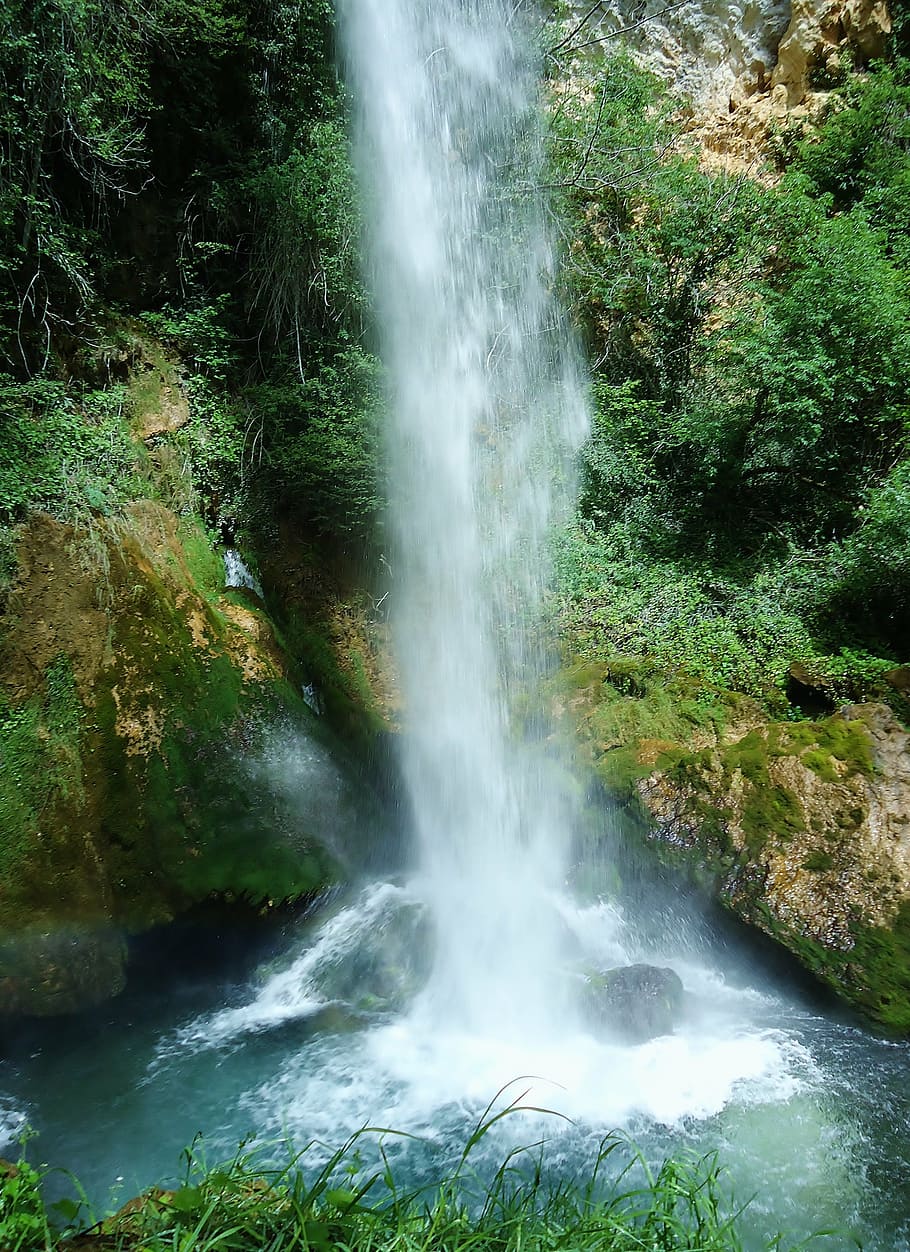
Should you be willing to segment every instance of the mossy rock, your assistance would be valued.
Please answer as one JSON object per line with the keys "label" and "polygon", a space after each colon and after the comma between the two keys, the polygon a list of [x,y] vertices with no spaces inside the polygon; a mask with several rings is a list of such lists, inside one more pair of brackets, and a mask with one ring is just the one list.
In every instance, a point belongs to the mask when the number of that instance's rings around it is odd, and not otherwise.
{"label": "mossy rock", "polygon": [[[275,792],[266,773],[248,766],[262,754],[269,728],[280,724],[287,736],[321,737],[323,732],[290,683],[266,618],[247,608],[238,623],[218,607],[214,557],[203,530],[155,505],[136,506],[95,566],[73,558],[83,537],[48,519],[40,523],[43,552],[24,569],[11,601],[16,615],[6,633],[0,680],[13,676],[0,700],[0,813],[3,817],[0,866],[0,1011],[65,1012],[116,993],[123,985],[123,937],[164,921],[211,897],[270,907],[313,895],[338,876],[338,864],[317,836]],[[104,580],[103,611],[93,593],[101,569]],[[93,637],[89,646],[78,646],[80,624]],[[55,656],[45,640],[58,638],[65,649]],[[64,577],[72,594],[52,594],[47,580],[64,590]]]}
{"label": "mossy rock", "polygon": [[754,916],[764,930],[792,952],[810,972],[887,1033],[904,1037],[910,1035],[910,902],[902,903],[890,924],[871,926],[855,918],[850,924],[848,942],[837,948],[828,947],[806,935],[794,926],[785,924],[759,901],[754,907]]}
{"label": "mossy rock", "polygon": [[125,987],[126,943],[122,933],[106,922],[96,926],[65,924],[57,926],[48,918],[42,925],[10,931],[0,930],[0,1016],[48,1016],[75,1013],[98,1005],[121,991]]}

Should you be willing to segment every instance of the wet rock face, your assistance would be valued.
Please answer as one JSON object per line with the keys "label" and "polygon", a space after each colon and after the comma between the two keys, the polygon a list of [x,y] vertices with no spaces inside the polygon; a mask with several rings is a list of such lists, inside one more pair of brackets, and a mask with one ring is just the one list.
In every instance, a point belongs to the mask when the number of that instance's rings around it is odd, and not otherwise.
{"label": "wet rock face", "polygon": [[126,943],[117,929],[107,926],[92,930],[65,926],[57,929],[0,934],[0,1016],[46,1016],[78,1012],[93,1007],[121,991],[125,984]]}
{"label": "wet rock face", "polygon": [[684,994],[683,983],[672,969],[644,964],[634,964],[607,970],[589,977],[583,1001],[587,1016],[591,1022],[630,1043],[637,1043],[672,1032],[682,1013]]}
{"label": "wet rock face", "polygon": [[215,597],[222,565],[203,534],[155,502],[135,502],[120,517],[83,532],[38,514],[20,531],[18,569],[0,634],[0,1014],[51,1015],[89,1008],[124,988],[124,935],[142,932],[211,897],[250,899],[263,907],[311,894],[335,872],[313,826],[298,823],[296,810],[276,802],[270,778],[247,767],[264,748],[265,728],[275,720],[304,716],[285,678],[286,663],[264,615]]}
{"label": "wet rock face", "polygon": [[724,904],[793,951],[813,973],[885,1027],[910,1034],[910,734],[884,704],[852,705],[822,722],[766,723],[707,748],[679,755],[671,767],[656,770],[639,784],[639,794],[655,820],[654,838],[699,866]]}

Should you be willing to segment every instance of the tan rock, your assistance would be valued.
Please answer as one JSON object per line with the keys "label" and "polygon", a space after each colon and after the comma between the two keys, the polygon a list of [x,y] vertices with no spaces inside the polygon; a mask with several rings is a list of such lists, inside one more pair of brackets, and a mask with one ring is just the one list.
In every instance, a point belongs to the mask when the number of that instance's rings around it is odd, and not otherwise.
{"label": "tan rock", "polygon": [[[867,992],[878,972],[865,968],[856,949],[858,933],[888,934],[910,908],[910,735],[885,704],[850,705],[822,723],[765,724],[736,739],[719,739],[713,749],[692,752],[681,770],[655,771],[639,784],[639,794],[655,821],[658,837],[676,848],[688,848],[715,873],[724,864],[719,889],[726,902],[746,920],[755,923],[803,957],[806,939],[829,953],[845,953],[846,963],[820,973],[846,994]],[[910,1020],[910,988],[905,1008],[897,1007],[901,1021]]]}
{"label": "tan rock", "polygon": [[832,69],[831,58],[836,58],[840,49],[852,47],[864,61],[884,53],[886,36],[891,33],[891,19],[884,0],[793,0],[790,23],[778,49],[778,60],[771,77],[772,89],[783,87],[786,92],[787,106],[791,108],[803,102],[809,91],[811,73],[816,67],[826,65]]}

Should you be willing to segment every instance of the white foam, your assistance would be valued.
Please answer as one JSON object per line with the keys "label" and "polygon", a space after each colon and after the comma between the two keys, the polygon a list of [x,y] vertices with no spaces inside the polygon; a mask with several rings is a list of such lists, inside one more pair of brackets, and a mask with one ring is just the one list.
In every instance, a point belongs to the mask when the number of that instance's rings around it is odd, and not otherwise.
{"label": "white foam", "polygon": [[27,1123],[27,1113],[21,1109],[13,1098],[5,1096],[0,1096],[0,1148],[4,1148],[15,1141],[25,1128]]}
{"label": "white foam", "polygon": [[[667,1126],[714,1116],[733,1102],[787,1101],[810,1075],[811,1066],[804,1049],[789,1035],[760,1024],[775,1001],[753,988],[729,986],[721,974],[696,962],[670,961],[686,987],[689,1010],[677,1031],[634,1046],[604,1039],[557,1011],[532,1034],[506,1029],[492,1013],[488,1030],[448,1025],[438,1011],[433,984],[419,996],[408,1012],[344,1038],[343,1047],[323,1039],[307,1043],[305,1063],[295,1060],[259,1094],[268,1124],[337,1140],[338,1134],[377,1119],[398,1127],[432,1129],[444,1109],[454,1104],[479,1110],[519,1074],[534,1074],[524,1102],[553,1109],[569,1119],[610,1129],[642,1117]],[[386,882],[375,883],[325,921],[303,949],[291,955],[282,969],[265,971],[247,1002],[197,1019],[177,1034],[176,1049],[222,1048],[296,1018],[305,1018],[334,1000],[333,971],[363,948],[383,943],[387,926],[405,907],[420,907],[420,880],[403,887]],[[621,912],[606,902],[580,908],[560,897],[552,902],[583,945],[585,958],[612,965],[629,959]]]}
{"label": "white foam", "polygon": [[312,942],[296,955],[285,968],[264,975],[263,980],[248,1003],[198,1018],[178,1032],[178,1044],[192,1047],[218,1047],[246,1033],[268,1029],[289,1020],[306,1017],[332,1002],[333,996],[325,994],[319,975],[330,965],[352,952],[369,937],[385,916],[413,900],[407,891],[389,882],[378,882],[367,887],[350,906],[342,908],[322,925]]}
{"label": "white foam", "polygon": [[437,1020],[417,1008],[412,1014],[339,1043],[308,1049],[257,1090],[250,1100],[268,1131],[335,1142],[368,1122],[435,1137],[456,1119],[464,1128],[506,1087],[500,1106],[520,1096],[520,1104],[550,1111],[508,1118],[515,1143],[526,1143],[537,1134],[558,1135],[566,1120],[605,1132],[642,1120],[678,1128],[690,1120],[713,1117],[730,1105],[782,1103],[791,1099],[811,1075],[811,1064],[803,1049],[779,1030],[751,1030],[714,1035],[684,1031],[632,1046],[613,1044],[581,1031],[548,1041],[508,1039],[463,1031],[440,1031]]}

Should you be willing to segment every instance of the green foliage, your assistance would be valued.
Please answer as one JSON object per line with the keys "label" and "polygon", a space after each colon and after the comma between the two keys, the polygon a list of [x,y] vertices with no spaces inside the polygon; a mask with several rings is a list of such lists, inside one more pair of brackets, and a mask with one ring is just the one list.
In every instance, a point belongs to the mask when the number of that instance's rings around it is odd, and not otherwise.
{"label": "green foliage", "polygon": [[904,223],[910,222],[907,63],[876,67],[868,76],[846,73],[822,127],[789,148],[790,171],[778,187],[703,171],[691,159],[668,97],[622,54],[592,59],[559,75],[551,103],[553,169],[568,241],[564,257],[577,317],[587,332],[595,365],[592,437],[582,453],[580,518],[558,545],[556,618],[570,652],[589,658],[638,655],[711,684],[761,697],[779,713],[789,664],[798,660],[824,676],[832,698],[887,695],[880,675],[900,658],[910,632],[907,424],[910,407],[910,287]]}
{"label": "green foliage", "polygon": [[788,176],[791,181],[805,187],[813,197],[827,198],[836,213],[862,205],[872,225],[886,233],[889,250],[903,269],[910,263],[910,96],[910,62],[900,58],[892,64],[879,65],[872,74],[851,75],[835,98],[823,126],[796,146]]}
{"label": "green foliage", "polygon": [[620,655],[647,656],[670,673],[683,673],[717,688],[727,688],[776,702],[793,658],[814,654],[812,638],[799,614],[789,608],[787,582],[794,574],[788,563],[749,575],[748,571],[710,569],[693,561],[658,559],[635,541],[632,525],[614,526],[606,534],[582,520],[560,538],[556,554],[558,593],[553,605],[556,622],[572,651],[592,659]]}
{"label": "green foliage", "polygon": [[688,155],[672,117],[673,103],[650,76],[621,53],[596,63],[587,76],[575,66],[553,102],[552,143],[554,173],[571,242],[566,254],[566,266],[599,369],[611,384],[639,379],[642,398],[660,401],[665,406],[678,406],[688,384],[699,337],[718,303],[726,303],[751,266],[743,261],[761,225],[761,197],[750,180],[705,176]]}
{"label": "green foliage", "polygon": [[[488,1112],[468,1140],[460,1163],[449,1178],[415,1192],[400,1188],[383,1153],[384,1167],[366,1175],[360,1164],[360,1146],[365,1130],[354,1136],[321,1167],[308,1170],[307,1150],[294,1154],[283,1168],[262,1163],[262,1153],[240,1151],[230,1162],[209,1168],[196,1153],[187,1150],[185,1175],[175,1191],[149,1190],[119,1215],[103,1221],[78,1238],[79,1247],[156,1252],[178,1248],[185,1252],[285,1252],[341,1248],[407,1252],[521,1252],[638,1252],[645,1248],[671,1252],[739,1252],[742,1212],[731,1208],[716,1159],[683,1153],[653,1170],[629,1141],[619,1134],[603,1139],[587,1180],[571,1183],[547,1181],[543,1161],[516,1149],[481,1189],[469,1171],[472,1152],[496,1122],[521,1106],[514,1103],[498,1114]],[[25,1208],[43,1218],[36,1173],[22,1174],[22,1230],[26,1233]],[[43,1252],[54,1245],[35,1240],[11,1245],[23,1252]],[[763,1246],[784,1247],[777,1238]]]}
{"label": "green foliage", "polygon": [[248,177],[246,189],[253,207],[255,240],[251,268],[253,306],[259,310],[271,335],[277,340],[289,335],[297,355],[303,352],[303,343],[318,330],[343,342],[364,332],[365,300],[359,274],[360,223],[349,146],[343,118],[331,116],[312,123],[294,151],[280,163],[271,162]]}
{"label": "green foliage", "polygon": [[56,1243],[45,1207],[41,1191],[42,1175],[21,1155],[17,1165],[4,1164],[0,1173],[0,1244],[6,1252],[51,1252]]}
{"label": "green foliage", "polygon": [[871,489],[859,511],[859,527],[834,550],[826,609],[829,615],[837,614],[861,625],[867,637],[899,648],[910,635],[910,462],[909,458],[898,463],[881,484]]}
{"label": "green foliage", "polygon": [[258,480],[264,489],[279,496],[280,501],[297,510],[319,532],[335,535],[365,537],[373,531],[383,498],[379,472],[380,421],[383,407],[382,374],[377,358],[352,345],[321,364],[315,374],[301,382],[290,377],[282,384],[274,383],[250,389],[244,396],[260,424],[261,472]]}
{"label": "green foliage", "polygon": [[783,529],[802,540],[848,528],[865,490],[885,468],[902,433],[910,381],[910,306],[906,283],[883,254],[881,238],[858,212],[828,220],[797,204],[798,239],[786,240],[786,263],[778,256],[781,272],[759,280],[703,339],[704,380],[677,429],[701,468],[689,488],[699,494],[709,522],[731,528],[734,515],[746,526]]}
{"label": "green foliage", "polygon": [[47,357],[52,329],[66,316],[81,312],[94,289],[90,253],[97,239],[96,223],[115,197],[137,190],[144,162],[139,115],[147,92],[148,66],[140,55],[149,33],[149,19],[133,21],[127,5],[85,0],[43,0],[35,6],[18,0],[3,0],[0,12],[4,33],[0,55],[0,138],[4,156],[0,190],[0,322],[0,353],[27,369]]}
{"label": "green foliage", "polygon": [[237,356],[225,318],[229,307],[229,297],[223,293],[207,302],[200,297],[192,298],[176,306],[167,306],[159,311],[146,312],[143,319],[155,332],[175,346],[193,374],[199,374],[211,382],[224,383],[237,364]]}
{"label": "green foliage", "polygon": [[[42,0],[37,6],[1,0],[6,37],[0,53],[0,149],[0,362],[7,359],[0,385],[0,522],[20,518],[37,507],[72,521],[140,495],[158,495],[180,512],[204,511],[210,523],[269,531],[278,508],[313,499],[313,524],[363,538],[377,505],[373,413],[377,406],[374,362],[356,346],[365,334],[365,300],[357,272],[360,223],[333,49],[333,11],[329,0],[304,5],[288,0],[260,7],[243,0],[157,0],[139,11],[126,0]],[[180,355],[191,418],[176,435],[156,436],[147,456],[119,421],[124,389],[82,360],[84,343],[112,324],[109,302],[127,306]],[[129,381],[130,400],[157,379],[153,369]],[[270,386],[277,395],[265,419],[253,406]]]}
{"label": "green foliage", "polygon": [[80,520],[94,513],[111,514],[122,500],[134,498],[148,489],[142,453],[132,439],[124,416],[125,390],[117,387],[76,396],[61,383],[39,377],[20,384],[8,376],[0,376],[0,405],[3,413],[0,442],[0,521],[18,520],[29,510],[40,509],[66,521]]}

